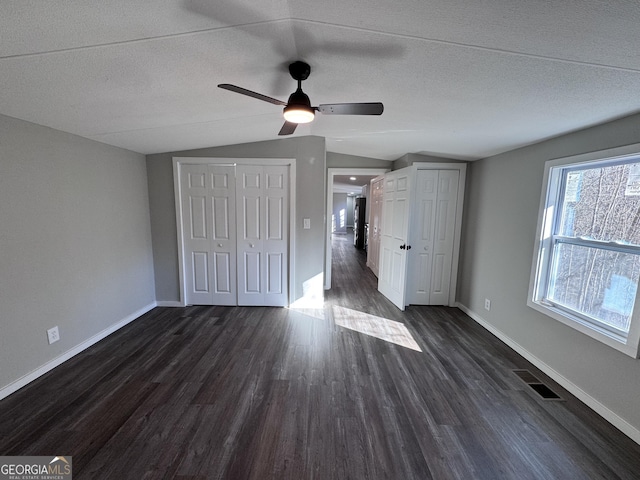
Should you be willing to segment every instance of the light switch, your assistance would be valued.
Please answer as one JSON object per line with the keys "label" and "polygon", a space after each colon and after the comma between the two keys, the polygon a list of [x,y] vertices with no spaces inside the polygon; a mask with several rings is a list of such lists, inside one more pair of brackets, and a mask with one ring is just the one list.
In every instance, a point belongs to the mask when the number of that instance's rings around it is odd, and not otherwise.
{"label": "light switch", "polygon": [[310,218],[304,218],[303,223],[303,228],[306,229],[310,229]]}

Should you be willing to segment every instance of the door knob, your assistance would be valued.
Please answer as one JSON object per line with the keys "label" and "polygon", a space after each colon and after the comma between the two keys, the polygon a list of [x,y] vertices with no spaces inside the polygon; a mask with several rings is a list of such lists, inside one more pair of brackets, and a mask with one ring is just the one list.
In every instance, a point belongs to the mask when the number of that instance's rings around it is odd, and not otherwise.
{"label": "door knob", "polygon": [[250,245],[250,248],[254,248],[254,244],[252,243],[248,244]]}
{"label": "door knob", "polygon": [[222,243],[218,243],[218,247],[221,248],[223,247],[223,244]]}

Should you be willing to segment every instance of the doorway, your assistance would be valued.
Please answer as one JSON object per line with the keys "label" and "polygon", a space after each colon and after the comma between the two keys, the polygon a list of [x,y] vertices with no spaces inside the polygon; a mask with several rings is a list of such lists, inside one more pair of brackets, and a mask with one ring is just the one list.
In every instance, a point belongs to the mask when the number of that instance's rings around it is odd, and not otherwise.
{"label": "doorway", "polygon": [[334,208],[333,195],[336,188],[336,182],[338,185],[337,189],[342,190],[340,186],[344,184],[348,185],[350,176],[362,179],[366,178],[363,182],[356,180],[353,185],[359,187],[361,192],[362,185],[368,185],[370,180],[389,171],[391,169],[373,168],[328,168],[327,191],[327,203],[325,255],[325,283],[324,287],[326,291],[331,288],[332,246],[333,224],[332,219],[334,215]]}

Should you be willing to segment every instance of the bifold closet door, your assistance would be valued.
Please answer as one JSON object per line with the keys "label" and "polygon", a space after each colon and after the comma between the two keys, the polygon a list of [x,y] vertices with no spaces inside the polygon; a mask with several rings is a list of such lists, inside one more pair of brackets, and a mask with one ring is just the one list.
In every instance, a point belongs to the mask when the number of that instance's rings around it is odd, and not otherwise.
{"label": "bifold closet door", "polygon": [[286,306],[288,302],[288,249],[289,189],[288,166],[264,166],[237,165],[236,170],[237,245],[238,305]]}
{"label": "bifold closet door", "polygon": [[236,241],[235,174],[233,166],[200,165],[185,164],[181,168],[182,213],[184,252],[185,300],[187,304],[237,305],[236,258]]}
{"label": "bifold closet door", "polygon": [[414,204],[415,212],[411,237],[412,249],[410,253],[408,289],[407,303],[419,305],[448,305],[453,261],[455,227],[459,180],[459,170],[418,170],[416,176],[416,186],[414,194]]}

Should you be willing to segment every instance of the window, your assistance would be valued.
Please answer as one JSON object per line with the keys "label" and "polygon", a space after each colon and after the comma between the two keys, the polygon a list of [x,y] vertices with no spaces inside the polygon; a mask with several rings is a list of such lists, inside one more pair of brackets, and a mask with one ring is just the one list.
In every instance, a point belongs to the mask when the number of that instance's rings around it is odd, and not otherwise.
{"label": "window", "polygon": [[[640,280],[640,153],[625,153],[634,148],[626,148],[546,162],[545,180],[531,282],[529,302],[530,306],[637,359],[640,328],[640,301],[638,297],[638,284]],[[635,146],[635,152],[640,151],[640,146]]]}

